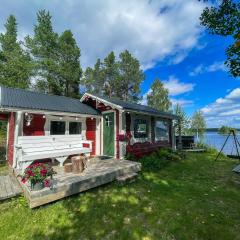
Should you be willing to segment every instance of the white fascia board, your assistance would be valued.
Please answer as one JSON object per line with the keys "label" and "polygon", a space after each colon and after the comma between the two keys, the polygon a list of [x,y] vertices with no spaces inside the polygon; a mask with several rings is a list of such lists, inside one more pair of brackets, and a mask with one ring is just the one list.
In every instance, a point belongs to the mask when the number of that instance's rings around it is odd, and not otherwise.
{"label": "white fascia board", "polygon": [[16,112],[20,111],[24,113],[26,112],[36,114],[52,115],[63,116],[86,117],[101,118],[101,115],[87,114],[74,113],[68,112],[59,112],[55,111],[39,110],[32,109],[14,108],[0,108],[0,111],[12,112]]}
{"label": "white fascia board", "polygon": [[104,103],[109,105],[115,108],[118,108],[119,110],[123,109],[123,107],[119,105],[115,104],[114,104],[99,97],[97,97],[93,95],[88,93],[84,93],[84,94],[80,100],[82,103],[83,101],[84,100],[86,96],[88,96],[92,97],[92,98]]}

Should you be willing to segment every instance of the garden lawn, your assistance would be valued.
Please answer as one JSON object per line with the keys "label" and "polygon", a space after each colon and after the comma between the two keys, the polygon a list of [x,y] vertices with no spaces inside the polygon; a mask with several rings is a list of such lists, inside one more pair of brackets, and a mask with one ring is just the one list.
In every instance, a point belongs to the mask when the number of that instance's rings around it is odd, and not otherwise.
{"label": "garden lawn", "polygon": [[116,183],[109,184],[86,192],[33,210],[29,209],[23,197],[0,203],[0,233],[1,239],[94,239],[128,239],[141,239],[145,240],[156,239],[184,239],[188,240],[195,239],[202,239],[231,240],[240,239],[240,186],[234,181],[240,181],[240,177],[231,172],[232,168],[237,165],[238,161],[229,159],[214,162],[214,156],[209,153],[188,154],[185,160],[171,163],[161,170],[155,171],[148,171],[144,169],[136,182],[121,187]]}

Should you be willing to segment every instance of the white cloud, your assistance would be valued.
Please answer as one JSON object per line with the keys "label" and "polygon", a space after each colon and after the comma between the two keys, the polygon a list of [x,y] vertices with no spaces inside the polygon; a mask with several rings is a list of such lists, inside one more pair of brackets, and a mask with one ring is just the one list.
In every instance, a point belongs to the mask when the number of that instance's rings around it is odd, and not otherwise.
{"label": "white cloud", "polygon": [[19,25],[19,34],[22,36],[33,31],[33,26],[36,22],[36,12],[40,9],[45,9],[49,10],[53,17],[53,25],[55,30],[60,33],[66,29],[71,29],[82,51],[81,61],[83,66],[93,65],[98,57],[103,58],[113,49],[117,54],[123,50],[128,49],[140,60],[141,64],[145,69],[154,66],[157,61],[159,62],[167,57],[172,58],[173,63],[177,63],[181,61],[186,57],[189,50],[198,46],[198,40],[201,34],[202,30],[199,24],[199,17],[205,5],[205,3],[194,0],[140,0],[123,1],[113,0],[97,0],[93,1],[85,0],[78,1],[72,0],[50,1],[22,0],[1,1],[0,18],[1,29],[7,17],[10,13],[16,15]]}
{"label": "white cloud", "polygon": [[178,104],[182,106],[187,107],[191,106],[195,103],[191,100],[181,99],[176,99],[172,98],[170,99],[171,101],[173,106],[176,106]]}
{"label": "white cloud", "polygon": [[197,75],[209,72],[222,71],[227,71],[227,68],[224,63],[225,62],[217,61],[212,64],[208,66],[206,66],[202,64],[199,65],[192,70],[189,74],[191,76],[197,76]]}
{"label": "white cloud", "polygon": [[193,90],[195,84],[189,83],[180,82],[179,79],[175,78],[174,76],[170,76],[168,80],[167,81],[163,81],[164,85],[164,87],[168,89],[169,93],[170,96],[174,96],[189,92]]}
{"label": "white cloud", "polygon": [[[173,76],[170,76],[168,80],[166,80],[162,81],[164,85],[165,88],[168,89],[169,93],[169,96],[171,96],[170,100],[174,107],[176,104],[180,104],[182,106],[190,106],[194,103],[193,102],[192,100],[187,100],[183,98],[176,98],[177,96],[186,94],[194,89],[194,84],[181,82],[180,80]],[[151,89],[149,89],[143,96],[142,101],[141,99],[141,104],[146,105],[147,105],[147,96],[151,93]]]}
{"label": "white cloud", "polygon": [[208,105],[201,109],[206,119],[208,127],[218,127],[224,124],[225,125],[229,125],[233,127],[240,127],[240,88],[236,88],[224,97],[220,98],[218,98],[215,102]]}
{"label": "white cloud", "polygon": [[235,89],[229,93],[226,97],[228,99],[236,99],[240,100],[240,88],[237,88]]}

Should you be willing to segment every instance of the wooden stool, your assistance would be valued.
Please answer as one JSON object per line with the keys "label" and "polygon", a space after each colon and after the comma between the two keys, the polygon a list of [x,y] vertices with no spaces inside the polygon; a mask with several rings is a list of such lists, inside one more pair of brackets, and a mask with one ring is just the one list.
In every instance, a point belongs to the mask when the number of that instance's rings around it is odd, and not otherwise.
{"label": "wooden stool", "polygon": [[72,164],[72,169],[73,173],[80,173],[82,172],[84,168],[82,158],[80,156],[76,156],[71,158]]}
{"label": "wooden stool", "polygon": [[83,156],[83,164],[85,170],[87,167],[88,158],[85,156]]}
{"label": "wooden stool", "polygon": [[70,163],[66,163],[64,166],[64,171],[65,173],[69,173],[72,172],[72,165],[74,164]]}

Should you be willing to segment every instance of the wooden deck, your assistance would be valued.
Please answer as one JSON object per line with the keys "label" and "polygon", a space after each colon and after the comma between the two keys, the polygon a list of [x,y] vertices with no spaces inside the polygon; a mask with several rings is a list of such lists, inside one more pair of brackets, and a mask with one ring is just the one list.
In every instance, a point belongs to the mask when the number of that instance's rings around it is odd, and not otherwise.
{"label": "wooden deck", "polygon": [[5,176],[0,176],[0,200],[4,200],[10,198],[20,195],[22,192],[22,190],[18,183],[13,175],[10,174]]}
{"label": "wooden deck", "polygon": [[109,159],[105,160],[100,160],[90,159],[88,166],[86,170],[79,174],[69,173],[65,173],[62,167],[56,167],[57,174],[53,178],[53,186],[50,188],[45,188],[39,191],[31,191],[29,186],[21,183],[24,193],[29,202],[30,208],[38,207],[47,203],[55,201],[71,195],[76,194],[107,183],[114,181],[117,177],[127,175],[127,174],[139,172],[141,169],[141,165],[140,163],[124,160]]}

